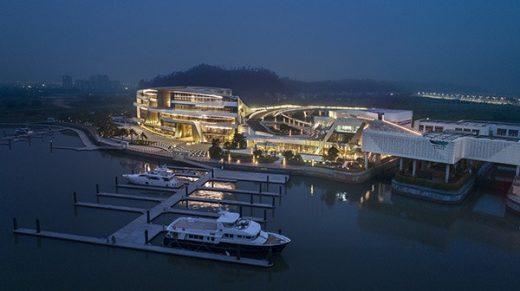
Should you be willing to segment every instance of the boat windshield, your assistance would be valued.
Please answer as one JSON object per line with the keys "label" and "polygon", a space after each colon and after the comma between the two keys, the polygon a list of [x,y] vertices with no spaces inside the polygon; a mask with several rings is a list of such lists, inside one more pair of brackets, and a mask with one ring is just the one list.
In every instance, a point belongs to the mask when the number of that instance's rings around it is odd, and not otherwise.
{"label": "boat windshield", "polygon": [[235,226],[239,228],[239,229],[243,229],[248,227],[250,223],[250,221],[246,219],[240,219],[235,222]]}

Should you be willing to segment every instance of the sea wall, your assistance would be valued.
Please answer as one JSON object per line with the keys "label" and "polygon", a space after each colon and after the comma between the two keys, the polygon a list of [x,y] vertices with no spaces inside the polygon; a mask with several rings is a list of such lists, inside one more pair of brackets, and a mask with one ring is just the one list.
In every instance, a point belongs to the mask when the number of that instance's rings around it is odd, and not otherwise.
{"label": "sea wall", "polygon": [[427,200],[439,203],[454,204],[462,202],[467,195],[472,189],[475,183],[476,178],[471,176],[459,189],[455,190],[444,190],[421,186],[402,182],[392,179],[392,189],[394,193],[399,194],[406,196]]}

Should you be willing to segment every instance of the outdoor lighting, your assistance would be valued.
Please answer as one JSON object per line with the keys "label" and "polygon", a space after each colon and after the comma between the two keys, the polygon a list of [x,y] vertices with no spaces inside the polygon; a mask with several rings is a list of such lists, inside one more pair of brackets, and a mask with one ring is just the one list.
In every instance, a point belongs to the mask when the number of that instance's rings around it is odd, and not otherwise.
{"label": "outdoor lighting", "polygon": [[238,161],[235,163],[240,164],[240,160],[236,160]]}

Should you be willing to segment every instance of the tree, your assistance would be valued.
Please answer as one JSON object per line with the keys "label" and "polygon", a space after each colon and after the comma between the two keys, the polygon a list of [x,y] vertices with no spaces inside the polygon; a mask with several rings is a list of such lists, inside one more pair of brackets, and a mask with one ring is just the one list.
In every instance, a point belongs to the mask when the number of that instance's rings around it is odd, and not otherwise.
{"label": "tree", "polygon": [[233,143],[229,141],[226,141],[223,146],[225,149],[233,149]]}
{"label": "tree", "polygon": [[294,155],[293,151],[289,150],[285,151],[282,154],[287,161],[293,159]]}
{"label": "tree", "polygon": [[124,137],[129,135],[129,133],[128,129],[124,128],[118,128],[115,132],[115,136],[120,136],[122,140],[123,138]]}
{"label": "tree", "polygon": [[223,151],[221,147],[220,146],[220,141],[217,139],[213,139],[212,141],[212,145],[209,149],[208,152],[211,159],[215,160],[219,160],[221,159],[223,155]]}
{"label": "tree", "polygon": [[245,137],[242,133],[238,133],[238,131],[236,128],[235,131],[233,138],[233,144],[234,148],[243,149],[245,149],[247,146],[247,141]]}
{"label": "tree", "polygon": [[131,138],[131,142],[133,142],[133,138],[135,134],[137,137],[138,133],[134,130],[136,129],[130,128],[128,131],[129,134]]}
{"label": "tree", "polygon": [[263,151],[259,149],[255,149],[253,152],[253,154],[255,158],[259,158],[259,157],[263,156]]}
{"label": "tree", "polygon": [[339,152],[339,151],[336,147],[332,146],[332,147],[328,149],[326,159],[330,160],[331,161],[335,161],[337,159]]}

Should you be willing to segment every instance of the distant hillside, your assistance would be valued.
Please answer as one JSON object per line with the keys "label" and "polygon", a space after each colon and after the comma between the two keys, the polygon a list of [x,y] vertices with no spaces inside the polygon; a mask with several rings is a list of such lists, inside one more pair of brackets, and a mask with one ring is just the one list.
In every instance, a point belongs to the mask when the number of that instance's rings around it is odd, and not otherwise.
{"label": "distant hillside", "polygon": [[149,81],[141,81],[139,85],[141,87],[170,86],[208,86],[229,88],[233,90],[235,94],[242,95],[252,95],[254,96],[268,94],[275,92],[284,92],[284,85],[280,78],[273,72],[266,69],[258,68],[253,69],[249,68],[225,69],[216,66],[206,65],[202,64],[185,71],[174,72],[168,75],[162,76],[158,76]]}
{"label": "distant hillside", "polygon": [[360,96],[379,96],[386,95],[392,92],[400,92],[399,88],[388,82],[369,80],[361,80],[351,79],[332,81],[306,82],[294,80],[287,78],[280,78],[275,72],[262,68],[243,68],[225,69],[220,67],[202,64],[185,71],[174,72],[168,75],[160,75],[148,81],[142,80],[139,85],[140,88],[163,86],[179,86],[183,85],[224,87],[232,89],[235,94],[239,95],[250,104],[267,104],[282,101],[313,102],[317,99],[327,102],[336,102],[338,95],[351,97]]}

